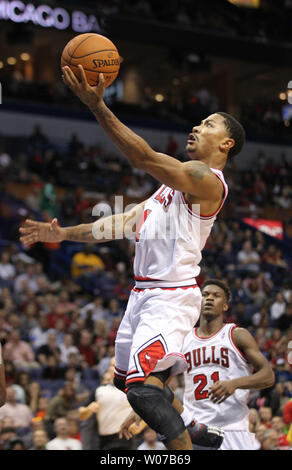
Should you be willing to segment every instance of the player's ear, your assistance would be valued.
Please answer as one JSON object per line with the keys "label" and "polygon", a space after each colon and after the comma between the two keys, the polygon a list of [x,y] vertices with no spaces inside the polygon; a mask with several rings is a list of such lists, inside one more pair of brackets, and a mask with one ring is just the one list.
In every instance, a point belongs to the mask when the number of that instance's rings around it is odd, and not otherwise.
{"label": "player's ear", "polygon": [[221,142],[219,147],[221,151],[225,152],[229,152],[231,148],[233,148],[235,144],[235,140],[233,138],[227,137]]}
{"label": "player's ear", "polygon": [[229,306],[226,302],[223,307],[224,312],[226,312],[229,308]]}

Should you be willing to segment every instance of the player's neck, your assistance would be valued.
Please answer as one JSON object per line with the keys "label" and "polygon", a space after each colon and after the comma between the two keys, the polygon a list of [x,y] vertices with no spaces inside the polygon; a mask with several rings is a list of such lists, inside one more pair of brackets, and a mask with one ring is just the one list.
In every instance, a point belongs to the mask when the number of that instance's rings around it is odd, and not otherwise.
{"label": "player's neck", "polygon": [[223,325],[223,321],[222,317],[210,318],[202,316],[201,316],[199,328],[198,327],[197,333],[201,336],[210,336],[212,335],[221,329]]}
{"label": "player's neck", "polygon": [[224,168],[227,162],[227,156],[226,158],[222,158],[222,154],[216,155],[212,155],[206,158],[199,158],[197,159],[205,163],[210,168],[217,169],[223,171]]}

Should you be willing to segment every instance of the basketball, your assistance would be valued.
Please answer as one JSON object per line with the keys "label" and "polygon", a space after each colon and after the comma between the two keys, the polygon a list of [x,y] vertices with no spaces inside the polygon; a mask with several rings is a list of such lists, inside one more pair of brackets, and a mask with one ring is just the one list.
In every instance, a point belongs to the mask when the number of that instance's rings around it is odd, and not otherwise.
{"label": "basketball", "polygon": [[111,40],[101,35],[90,33],[85,33],[77,36],[68,42],[63,50],[61,58],[61,67],[69,66],[76,76],[80,79],[78,65],[80,64],[83,66],[89,85],[96,86],[98,82],[99,73],[103,73],[105,80],[105,87],[110,86],[114,81],[119,73],[120,61],[118,50]]}

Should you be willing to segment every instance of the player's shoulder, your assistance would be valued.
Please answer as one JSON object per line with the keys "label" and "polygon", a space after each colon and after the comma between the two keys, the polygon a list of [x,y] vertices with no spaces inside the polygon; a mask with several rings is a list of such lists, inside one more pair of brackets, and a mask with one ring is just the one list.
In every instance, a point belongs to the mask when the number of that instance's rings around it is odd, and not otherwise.
{"label": "player's shoulder", "polygon": [[251,342],[255,341],[251,333],[245,328],[235,325],[232,330],[232,336],[234,341],[236,345],[241,346],[239,345],[244,345]]}

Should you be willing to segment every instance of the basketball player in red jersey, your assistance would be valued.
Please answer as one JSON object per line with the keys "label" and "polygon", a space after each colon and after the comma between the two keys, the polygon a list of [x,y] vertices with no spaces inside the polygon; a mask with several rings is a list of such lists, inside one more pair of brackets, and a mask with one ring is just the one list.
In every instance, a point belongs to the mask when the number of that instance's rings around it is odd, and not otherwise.
{"label": "basketball player in red jersey", "polygon": [[[195,279],[200,271],[201,252],[211,231],[214,222],[227,196],[228,189],[222,172],[228,158],[238,153],[242,147],[245,139],[243,127],[230,115],[223,113],[214,113],[192,129],[189,135],[186,149],[191,161],[183,163],[167,155],[155,152],[145,141],[120,122],[103,102],[104,78],[100,73],[98,86],[94,87],[88,85],[83,69],[80,65],[81,83],[67,66],[63,68],[65,82],[83,103],[87,105],[112,141],[131,164],[156,178],[162,185],[154,195],[130,212],[84,226],[62,229],[60,237],[78,241],[108,241],[114,238],[100,238],[101,227],[119,221],[123,229],[127,228],[141,211],[141,219],[136,232],[136,250],[134,263],[135,287],[131,293],[126,311],[118,332],[115,345],[116,366],[115,371],[115,385],[122,390],[127,389],[127,397],[132,407],[150,427],[164,436],[167,449],[192,449],[191,439],[178,412],[167,398],[166,380],[172,375],[184,371],[187,366],[182,350],[183,339],[197,321],[200,312],[201,294]],[[21,229],[27,242],[41,240],[39,235],[45,228],[30,221]],[[50,230],[58,230],[54,220]],[[198,205],[200,209],[194,209],[194,205]]]}

